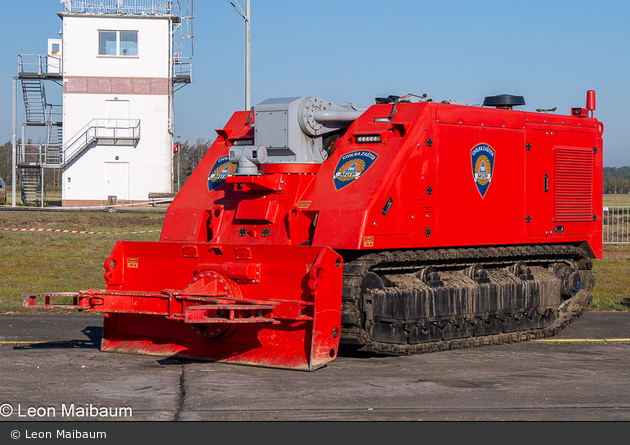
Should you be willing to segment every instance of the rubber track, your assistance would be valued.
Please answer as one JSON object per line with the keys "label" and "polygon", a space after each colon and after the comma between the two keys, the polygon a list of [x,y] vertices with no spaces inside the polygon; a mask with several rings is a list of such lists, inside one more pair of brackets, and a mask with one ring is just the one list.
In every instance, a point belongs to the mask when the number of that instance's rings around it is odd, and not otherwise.
{"label": "rubber track", "polygon": [[344,336],[367,342],[359,350],[391,355],[408,355],[481,346],[496,345],[552,337],[582,315],[592,299],[591,292],[594,285],[594,279],[591,271],[592,263],[584,249],[570,245],[536,245],[532,246],[514,246],[482,248],[447,249],[383,252],[364,255],[348,262],[344,266],[344,307],[358,313],[358,302],[361,297],[361,281],[369,271],[382,271],[408,273],[430,265],[438,269],[468,266],[474,264],[492,265],[513,264],[521,260],[528,265],[560,262],[573,260],[577,263],[582,279],[583,286],[576,296],[566,300],[559,307],[557,320],[550,326],[531,330],[413,344],[397,344],[373,342],[360,325],[342,326],[342,345]]}

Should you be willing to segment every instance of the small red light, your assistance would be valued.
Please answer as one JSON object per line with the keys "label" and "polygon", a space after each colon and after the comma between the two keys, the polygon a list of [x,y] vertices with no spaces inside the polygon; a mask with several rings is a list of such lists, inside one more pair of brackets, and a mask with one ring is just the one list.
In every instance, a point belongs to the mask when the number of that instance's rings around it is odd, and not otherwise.
{"label": "small red light", "polygon": [[588,90],[587,93],[587,102],[586,106],[587,110],[592,111],[596,110],[596,102],[595,91],[593,90]]}

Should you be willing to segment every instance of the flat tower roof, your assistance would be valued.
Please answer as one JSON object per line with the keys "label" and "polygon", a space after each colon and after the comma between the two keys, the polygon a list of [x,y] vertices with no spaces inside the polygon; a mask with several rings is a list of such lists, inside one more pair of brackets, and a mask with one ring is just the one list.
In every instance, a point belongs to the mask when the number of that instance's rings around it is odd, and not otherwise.
{"label": "flat tower roof", "polygon": [[68,13],[70,14],[105,15],[127,16],[131,15],[146,16],[174,15],[174,9],[178,9],[174,2],[169,0],[62,0],[64,10],[58,14],[62,15]]}

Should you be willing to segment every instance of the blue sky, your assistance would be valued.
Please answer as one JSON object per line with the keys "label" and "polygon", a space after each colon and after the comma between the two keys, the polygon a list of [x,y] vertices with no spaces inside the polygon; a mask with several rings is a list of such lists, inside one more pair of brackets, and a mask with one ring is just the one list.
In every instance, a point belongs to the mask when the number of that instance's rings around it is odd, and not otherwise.
{"label": "blue sky", "polygon": [[[591,88],[597,92],[596,117],[604,123],[604,166],[630,166],[630,0],[584,1],[580,0],[476,1],[445,0],[435,1],[411,0],[251,0],[251,103],[255,104],[271,97],[298,96],[318,96],[336,103],[351,102],[368,107],[379,96],[427,93],[433,99],[455,99],[478,105],[487,95],[512,94],[524,96],[527,103],[523,110],[558,107],[557,113],[568,114],[571,107],[585,105],[586,91]],[[244,109],[244,21],[226,0],[196,0],[194,7],[194,36],[193,83],[175,94],[176,135],[193,142],[198,138],[215,139],[214,129],[221,128],[234,111]],[[56,14],[62,7],[58,0],[20,0],[5,3],[5,43],[1,49],[4,63],[0,68],[4,86],[0,88],[1,111],[0,142],[11,138],[11,79],[17,72],[17,55],[45,53],[48,38],[58,37],[61,21]],[[19,103],[18,116],[23,119],[24,112]]]}

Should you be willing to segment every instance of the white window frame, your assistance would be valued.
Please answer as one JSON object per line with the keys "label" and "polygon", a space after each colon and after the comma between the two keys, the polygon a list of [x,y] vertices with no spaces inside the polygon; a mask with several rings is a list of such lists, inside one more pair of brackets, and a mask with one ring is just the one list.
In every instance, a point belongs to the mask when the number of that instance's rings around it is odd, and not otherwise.
{"label": "white window frame", "polygon": [[[98,44],[97,57],[112,58],[138,58],[140,50],[139,49],[139,37],[138,39],[139,31],[137,30],[124,30],[98,29]],[[136,38],[137,54],[133,55],[129,55],[121,54],[121,33],[123,32],[136,33]],[[101,33],[105,32],[116,33],[116,54],[101,54]]]}

